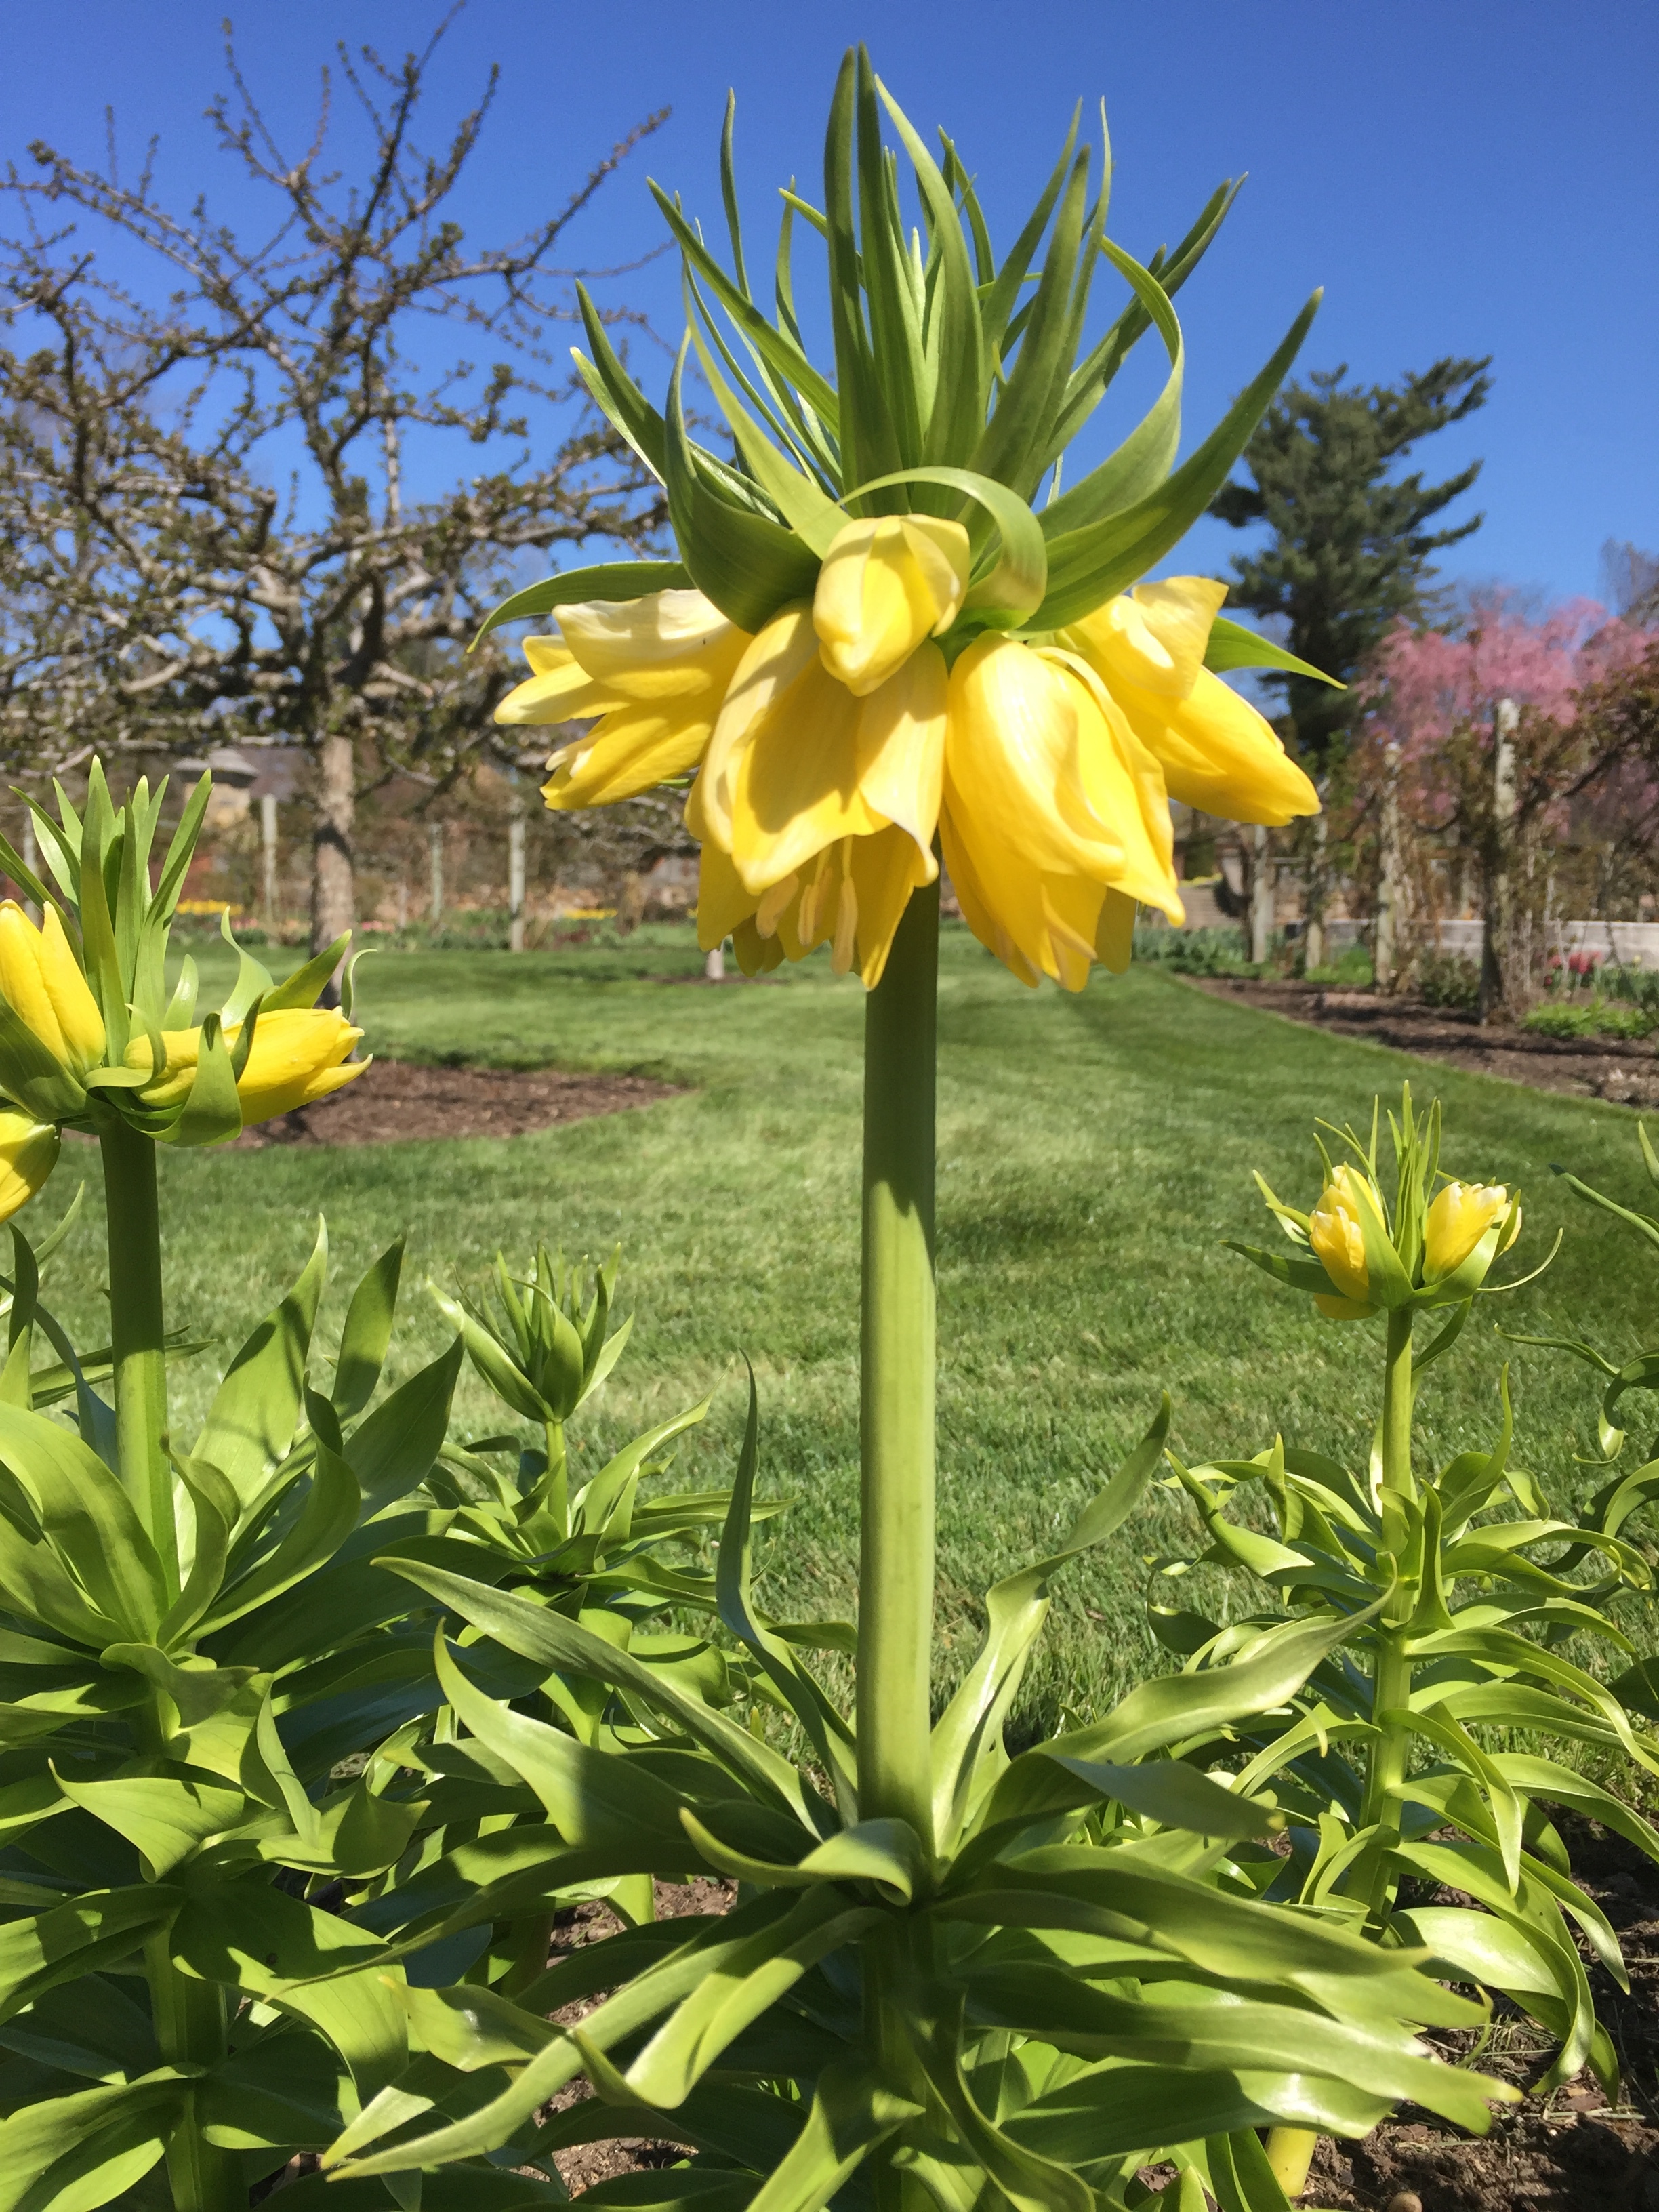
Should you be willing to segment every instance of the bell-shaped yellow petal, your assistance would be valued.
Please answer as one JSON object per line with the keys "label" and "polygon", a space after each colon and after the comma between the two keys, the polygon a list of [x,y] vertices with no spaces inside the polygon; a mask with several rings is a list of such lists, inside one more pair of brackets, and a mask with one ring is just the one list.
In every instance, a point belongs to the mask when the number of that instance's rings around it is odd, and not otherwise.
{"label": "bell-shaped yellow petal", "polygon": [[704,951],[714,950],[755,914],[758,897],[744,885],[727,853],[709,836],[696,805],[703,779],[699,779],[686,808],[686,826],[701,842],[696,912],[699,945]]}
{"label": "bell-shaped yellow petal", "polygon": [[1081,988],[1096,959],[1122,964],[1124,931],[1121,900],[1158,904],[1178,921],[1182,913],[1170,864],[1170,833],[1159,773],[1094,676],[1067,653],[1036,650],[1012,640],[988,637],[964,652],[951,674],[941,829],[946,862],[970,928],[1024,981],[1046,974],[1071,989]]}
{"label": "bell-shaped yellow petal", "polygon": [[107,1037],[101,1013],[70,943],[57,909],[46,908],[38,945],[41,980],[58,1024],[67,1061],[78,1075],[103,1061]]}
{"label": "bell-shaped yellow petal", "polygon": [[541,726],[604,716],[591,735],[556,751],[549,763],[554,773],[543,794],[555,810],[616,803],[695,766],[707,744],[727,684],[750,640],[696,591],[670,591],[631,602],[583,604],[560,611],[561,636],[525,640],[525,654],[535,673],[505,698],[495,714],[498,724]]}
{"label": "bell-shaped yellow petal", "polygon": [[733,772],[754,728],[787,693],[799,677],[817,662],[817,640],[811,627],[810,605],[802,601],[785,607],[756,635],[741,657],[726,689],[696,787],[698,802],[706,832],[730,853],[732,847]]}
{"label": "bell-shaped yellow petal", "polygon": [[15,901],[0,902],[0,994],[11,1011],[53,1057],[67,1066],[68,1054],[64,1035],[42,972],[40,933]]}
{"label": "bell-shaped yellow petal", "polygon": [[[1425,1280],[1435,1281],[1452,1273],[1468,1258],[1490,1228],[1510,1212],[1510,1200],[1505,1186],[1467,1185],[1455,1181],[1445,1185],[1429,1205],[1425,1219],[1424,1273]],[[1514,1222],[1500,1249],[1508,1249],[1520,1232],[1522,1210],[1516,1206]]]}
{"label": "bell-shaped yellow petal", "polygon": [[9,1109],[0,1110],[0,1222],[9,1218],[38,1193],[55,1166],[60,1148],[59,1133],[54,1126],[35,1122],[29,1115]]}
{"label": "bell-shaped yellow petal", "polygon": [[909,833],[925,870],[918,881],[931,881],[937,871],[932,851],[941,799],[948,702],[948,674],[942,652],[926,642],[878,689],[863,697],[859,720],[856,757],[857,787],[872,811]]}
{"label": "bell-shaped yellow petal", "polygon": [[[830,944],[833,972],[844,975],[855,967],[866,988],[873,988],[884,971],[892,941],[915,889],[932,880],[937,866],[904,831],[896,827],[866,836],[846,839],[819,854],[800,872],[787,903],[779,908],[774,926],[791,960],[801,958],[820,944]],[[763,928],[769,919],[763,902],[757,925]]]}
{"label": "bell-shaped yellow petal", "polygon": [[904,515],[850,521],[835,538],[822,564],[813,600],[813,620],[825,669],[857,696],[867,696],[885,683],[927,638],[942,634],[954,620],[968,588],[970,556],[969,534],[960,524],[922,515]]}
{"label": "bell-shaped yellow petal", "polygon": [[1226,598],[1226,586],[1206,577],[1179,577],[1138,586],[1128,594],[1115,598],[1060,634],[1060,642],[1084,654],[1111,684],[1121,682],[1162,696],[1182,700],[1191,695],[1200,672],[1213,619]]}
{"label": "bell-shaped yellow petal", "polygon": [[586,674],[600,686],[638,703],[722,695],[750,640],[699,591],[667,590],[632,601],[583,603],[560,609],[556,617],[563,641]]}
{"label": "bell-shaped yellow petal", "polygon": [[[537,672],[502,698],[494,712],[495,723],[511,726],[535,726],[587,718],[623,703],[617,695],[592,681],[568,650],[554,639],[525,640],[525,650]],[[532,657],[531,647],[544,648]]]}
{"label": "bell-shaped yellow petal", "polygon": [[[1369,1277],[1361,1207],[1365,1202],[1357,1175],[1344,1163],[1335,1168],[1309,1221],[1309,1243],[1342,1297],[1356,1304],[1365,1305],[1369,1298]],[[1330,1310],[1322,1297],[1322,1309]]]}
{"label": "bell-shaped yellow petal", "polygon": [[818,656],[808,609],[796,605],[778,616],[745,654],[726,696],[699,785],[699,817],[715,842],[729,852],[740,878],[752,892],[765,893],[843,838],[875,836],[896,819],[909,832],[929,880],[942,771],[948,687],[942,654],[927,644],[878,690],[859,698],[828,671]]}
{"label": "bell-shaped yellow petal", "polygon": [[246,1067],[237,1086],[244,1125],[251,1125],[299,1109],[333,1092],[366,1073],[371,1061],[350,1061],[349,1056],[362,1035],[337,1009],[280,1009],[258,1018]]}
{"label": "bell-shaped yellow petal", "polygon": [[1287,756],[1279,738],[1256,709],[1212,672],[1200,669],[1190,696],[1181,700],[1107,679],[1136,735],[1159,763],[1171,797],[1224,819],[1279,826],[1296,817],[1319,812],[1319,797],[1305,773]]}
{"label": "bell-shaped yellow petal", "polygon": [[552,773],[541,792],[549,810],[562,811],[616,803],[648,791],[668,778],[687,773],[700,763],[713,730],[714,701],[706,708],[699,702],[667,702],[662,708],[630,705],[606,714],[588,735],[556,751],[548,762]]}

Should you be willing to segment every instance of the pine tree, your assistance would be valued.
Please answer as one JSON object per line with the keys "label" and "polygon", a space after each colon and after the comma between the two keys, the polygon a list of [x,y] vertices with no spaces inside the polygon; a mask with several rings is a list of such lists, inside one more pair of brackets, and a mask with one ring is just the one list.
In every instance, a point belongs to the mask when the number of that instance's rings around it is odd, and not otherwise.
{"label": "pine tree", "polygon": [[[1426,435],[1462,420],[1484,404],[1491,387],[1486,360],[1443,358],[1394,386],[1344,386],[1346,365],[1288,386],[1265,416],[1242,457],[1253,481],[1226,484],[1210,511],[1236,528],[1267,523],[1273,536],[1261,550],[1234,560],[1233,605],[1288,620],[1287,644],[1296,654],[1347,684],[1395,623],[1426,612],[1434,572],[1429,556],[1478,530],[1483,514],[1437,532],[1425,526],[1472,487],[1480,471],[1480,460],[1440,484],[1425,484],[1420,471],[1397,477],[1389,472]],[[1323,764],[1357,708],[1355,696],[1295,676],[1279,676],[1298,748],[1311,765]]]}

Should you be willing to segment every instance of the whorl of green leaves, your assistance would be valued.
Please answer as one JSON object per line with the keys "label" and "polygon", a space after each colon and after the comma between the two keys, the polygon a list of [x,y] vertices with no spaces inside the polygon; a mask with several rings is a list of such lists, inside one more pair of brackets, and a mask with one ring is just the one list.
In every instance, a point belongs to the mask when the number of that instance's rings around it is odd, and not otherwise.
{"label": "whorl of green leaves", "polygon": [[[434,1662],[471,1756],[539,1799],[549,1823],[538,1856],[488,1838],[457,1849],[356,1916],[403,1958],[459,1941],[520,1900],[605,1870],[679,1880],[714,1870],[743,1885],[734,1911],[624,1929],[499,1994],[468,1985],[408,1993],[418,2056],[339,2134],[323,2166],[343,2180],[540,2163],[579,2143],[641,2135],[683,2145],[687,2162],[651,2179],[653,2204],[794,2209],[862,2200],[871,2159],[922,2178],[939,2202],[1072,2212],[1121,2202],[1141,2164],[1164,2156],[1241,2212],[1279,2206],[1255,2130],[1279,2120],[1359,2135],[1404,2094],[1480,2130],[1497,2085],[1432,2061],[1415,2027],[1480,2020],[1482,2009],[1417,1972],[1422,1951],[1382,1950],[1307,1910],[1262,1906],[1236,1857],[1279,1817],[1250,1794],[1162,1753],[1196,1733],[1243,1725],[1283,1705],[1354,1625],[1338,1613],[1264,1636],[1235,1665],[1145,1684],[1095,1723],[1012,1757],[1002,1735],[1060,1572],[1121,1527],[1146,1495],[1167,1435],[1168,1409],[1054,1552],[989,1592],[983,1648],[933,1729],[934,1834],[860,1814],[852,1724],[809,1662],[811,1650],[849,1649],[850,1625],[775,1620],[757,1594],[752,1541],[759,1432],[752,1385],[749,1422],[715,1574],[721,1623],[803,1748],[799,1762],[665,1666],[654,1671],[586,1621],[409,1557],[394,1567],[471,1631],[465,1646],[438,1638]],[[506,1708],[487,1678],[519,1661],[579,1720],[571,1733]],[[902,2039],[881,2041],[869,1993],[890,1996]],[[549,2101],[584,2074],[599,2094],[544,2116]],[[564,2028],[549,2012],[605,1991],[604,2002]]]}
{"label": "whorl of green leaves", "polygon": [[[1502,1433],[1491,1452],[1463,1451],[1398,1504],[1408,1539],[1398,1562],[1382,1548],[1382,1516],[1371,1480],[1316,1454],[1276,1443],[1252,1459],[1176,1467],[1172,1480],[1196,1506],[1209,1540],[1201,1561],[1245,1571],[1276,1591],[1284,1611],[1256,1613],[1224,1628],[1155,1594],[1148,1619],[1165,1646],[1183,1653],[1196,1680],[1298,1617],[1373,1616],[1382,1601],[1404,1626],[1413,1684],[1409,1711],[1379,1711],[1370,1630],[1312,1670],[1291,1725],[1248,1723],[1232,1733],[1249,1754],[1235,1787],[1270,1793],[1291,1820],[1289,1858],[1245,1853],[1262,1897],[1317,1907],[1332,1920],[1430,1948],[1449,1977],[1502,1992],[1559,2042],[1550,2086],[1589,2065],[1613,2094],[1617,2057],[1596,2019],[1573,1923],[1617,1979],[1625,1978],[1617,1938],[1594,1902],[1572,1881],[1566,1850],[1547,1808],[1556,1807],[1601,1821],[1659,1861],[1659,1833],[1603,1787],[1555,1759],[1500,1747],[1533,1736],[1578,1744],[1659,1772],[1659,1743],[1642,1711],[1641,1684],[1607,1684],[1562,1648],[1577,1638],[1633,1660],[1636,1648],[1605,1608],[1619,1594],[1652,1594],[1652,1571],[1624,1531],[1632,1512],[1659,1498],[1659,1462],[1606,1486],[1579,1522],[1553,1514],[1537,1479],[1510,1463],[1510,1417],[1505,1375]],[[1415,1754],[1406,1781],[1373,1821],[1364,1817],[1365,1751],[1383,1723],[1405,1729]],[[1485,1908],[1397,1906],[1398,1885],[1416,1879],[1466,1893]],[[1269,1509],[1272,1534],[1229,1512],[1249,1497]],[[1158,1591],[1198,1560],[1164,1559],[1152,1587]],[[1209,1738],[1196,1733],[1177,1755],[1202,1757]]]}
{"label": "whorl of green leaves", "polygon": [[[586,293],[580,299],[590,351],[576,365],[597,404],[664,485],[681,561],[577,569],[521,591],[495,611],[485,629],[582,600],[627,599],[692,584],[742,629],[756,632],[785,604],[811,595],[823,555],[849,517],[912,511],[962,520],[974,551],[970,591],[945,646],[950,653],[986,627],[1042,633],[1070,623],[1138,580],[1170,550],[1214,497],[1296,355],[1318,305],[1316,294],[1215,428],[1177,468],[1184,356],[1172,299],[1208,249],[1238,187],[1220,185],[1177,246],[1140,264],[1106,235],[1110,159],[1103,113],[1102,173],[1074,119],[1048,182],[1012,246],[999,262],[970,174],[943,131],[937,159],[885,90],[861,47],[844,59],[828,121],[822,208],[786,190],[769,303],[756,295],[739,218],[730,103],[720,153],[728,260],[723,263],[674,196],[652,187],[682,258],[687,330],[661,410],[629,375]],[[1159,398],[1107,459],[1062,489],[1062,457],[1103,401],[1134,345],[1155,330],[1170,363]],[[798,225],[822,240],[834,369],[814,365],[799,317],[793,252]],[[730,463],[696,442],[688,428],[684,374],[693,353],[734,441]],[[1211,666],[1287,665],[1267,640],[1226,623],[1212,641]],[[1092,289],[1103,264],[1124,281],[1131,295],[1103,331],[1089,334]],[[884,116],[899,139],[921,227],[907,230],[898,154],[882,143]]]}

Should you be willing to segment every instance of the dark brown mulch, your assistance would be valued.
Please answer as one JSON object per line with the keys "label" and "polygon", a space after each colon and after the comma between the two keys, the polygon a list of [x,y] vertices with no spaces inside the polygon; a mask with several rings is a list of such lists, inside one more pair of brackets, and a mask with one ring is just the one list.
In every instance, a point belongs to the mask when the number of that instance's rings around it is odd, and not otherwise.
{"label": "dark brown mulch", "polygon": [[1557,1039],[1506,1025],[1482,1026],[1472,1017],[1407,998],[1352,990],[1331,990],[1292,980],[1194,978],[1185,978],[1212,995],[1236,1000],[1340,1035],[1363,1038],[1455,1066],[1496,1075],[1528,1085],[1644,1108],[1659,1105],[1659,1058],[1652,1042],[1608,1038]]}
{"label": "dark brown mulch", "polygon": [[677,1086],[637,1075],[428,1066],[376,1059],[364,1076],[319,1103],[242,1131],[234,1147],[257,1150],[274,1146],[348,1146],[408,1139],[517,1136],[569,1121],[636,1107],[676,1093]]}

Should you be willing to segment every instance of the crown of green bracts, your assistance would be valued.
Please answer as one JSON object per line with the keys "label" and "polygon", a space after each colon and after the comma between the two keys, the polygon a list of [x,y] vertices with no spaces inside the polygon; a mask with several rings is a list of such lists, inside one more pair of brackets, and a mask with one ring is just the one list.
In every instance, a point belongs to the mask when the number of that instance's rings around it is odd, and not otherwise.
{"label": "crown of green bracts", "polygon": [[281,984],[235,943],[225,915],[222,933],[240,957],[236,983],[221,1006],[198,1016],[198,966],[185,955],[169,977],[170,932],[206,811],[211,780],[198,781],[157,868],[152,863],[167,784],[142,779],[119,808],[113,804],[100,763],[94,760],[82,809],[57,785],[58,816],[29,801],[45,872],[40,875],[1,837],[0,867],[42,911],[39,928],[11,901],[0,907],[0,1095],[44,1129],[71,1125],[97,1132],[114,1115],[149,1138],[190,1146],[226,1141],[246,1126],[312,1102],[362,1073],[368,1062],[348,1063],[361,1031],[351,1026],[349,971],[344,979],[342,1012],[314,1006],[348,949],[343,938]]}
{"label": "crown of green bracts", "polygon": [[[1038,635],[1076,621],[1141,577],[1176,544],[1218,492],[1298,349],[1319,303],[1314,294],[1271,358],[1207,437],[1177,469],[1183,363],[1182,333],[1170,301],[1211,244],[1238,187],[1222,184],[1176,247],[1142,264],[1107,237],[1108,192],[1091,178],[1092,149],[1078,143],[1078,118],[1031,216],[1000,264],[969,173],[947,136],[937,162],[859,50],[842,64],[826,137],[824,208],[786,191],[769,315],[754,295],[738,216],[729,102],[720,165],[732,265],[724,268],[673,198],[652,186],[683,256],[688,328],[661,413],[626,372],[585,289],[580,300],[592,356],[574,357],[600,410],[664,483],[680,561],[600,564],[542,581],[503,603],[485,627],[588,600],[626,600],[690,585],[744,631],[757,634],[782,606],[812,596],[822,560],[850,517],[907,513],[960,520],[973,553],[969,588],[942,645],[950,657],[986,629]],[[1138,340],[1155,329],[1168,352],[1169,375],[1154,405],[1112,454],[1074,484],[1060,489],[1061,458],[1099,405]],[[792,244],[799,222],[824,240],[836,363],[828,376],[809,357],[794,305]],[[687,427],[683,380],[693,349],[730,430],[738,458],[728,463],[694,441]],[[1242,626],[1216,620],[1205,659],[1210,668],[1304,665]],[[1083,349],[1091,289],[1103,262],[1123,276],[1133,296],[1103,335]],[[880,143],[884,109],[908,154],[924,227],[906,235],[897,157]]]}

